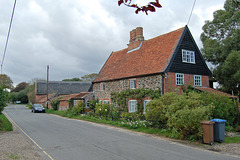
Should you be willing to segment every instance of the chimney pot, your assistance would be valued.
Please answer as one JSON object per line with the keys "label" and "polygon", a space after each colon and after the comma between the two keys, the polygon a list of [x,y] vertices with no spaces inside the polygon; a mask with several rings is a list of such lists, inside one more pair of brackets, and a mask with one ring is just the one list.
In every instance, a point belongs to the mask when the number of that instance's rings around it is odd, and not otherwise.
{"label": "chimney pot", "polygon": [[139,41],[144,41],[143,32],[143,28],[141,27],[137,27],[137,28],[132,30],[131,32],[130,30],[130,39],[129,44]]}
{"label": "chimney pot", "polygon": [[130,41],[129,42],[130,44],[134,42],[136,38],[136,29],[132,29],[134,30],[130,31]]}
{"label": "chimney pot", "polygon": [[143,41],[144,40],[143,33],[143,28],[141,27],[137,27],[136,30],[136,37],[135,41]]}

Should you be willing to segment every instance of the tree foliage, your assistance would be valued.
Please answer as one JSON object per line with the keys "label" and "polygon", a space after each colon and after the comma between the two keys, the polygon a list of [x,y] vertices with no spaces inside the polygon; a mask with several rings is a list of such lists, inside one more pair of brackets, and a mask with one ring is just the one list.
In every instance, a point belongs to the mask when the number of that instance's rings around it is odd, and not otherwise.
{"label": "tree foliage", "polygon": [[[240,80],[238,75],[240,71],[238,56],[239,58],[240,44],[240,13],[239,2],[235,0],[226,0],[223,10],[218,10],[213,13],[214,19],[211,21],[206,21],[203,27],[203,31],[204,31],[201,35],[201,40],[203,43],[203,50],[202,48],[204,58],[208,61],[217,66],[214,70],[213,74],[217,81],[222,85],[224,90],[229,92],[234,91],[235,93],[239,92],[239,84]],[[227,72],[230,71],[232,72]]]}
{"label": "tree foliage", "polygon": [[25,89],[28,85],[28,83],[24,82],[22,82],[18,84],[11,92],[18,92]]}
{"label": "tree foliage", "polygon": [[75,77],[76,78],[68,79],[64,79],[61,81],[83,81],[79,78]]}
{"label": "tree foliage", "polygon": [[96,73],[93,73],[85,75],[80,78],[74,77],[76,78],[69,79],[65,79],[61,81],[91,81],[95,80],[98,74]]}
{"label": "tree foliage", "polygon": [[139,6],[138,4],[134,4],[133,5],[132,0],[118,0],[118,5],[121,6],[119,5],[123,4],[128,7],[136,8],[135,14],[136,13],[137,15],[139,11],[145,12],[148,16],[148,11],[153,12],[154,12],[157,10],[154,8],[158,7],[156,8],[160,8],[162,7],[158,0],[155,0],[155,2],[149,2],[147,5],[143,6]]}
{"label": "tree foliage", "polygon": [[82,80],[85,81],[94,81],[96,78],[98,74],[96,73],[90,73],[92,74],[88,74],[81,77]]}
{"label": "tree foliage", "polygon": [[6,105],[7,93],[8,92],[4,90],[4,87],[0,85],[0,115],[2,113],[3,109]]}
{"label": "tree foliage", "polygon": [[0,74],[0,85],[4,87],[5,88],[12,89],[13,87],[13,82],[10,77],[5,74]]}

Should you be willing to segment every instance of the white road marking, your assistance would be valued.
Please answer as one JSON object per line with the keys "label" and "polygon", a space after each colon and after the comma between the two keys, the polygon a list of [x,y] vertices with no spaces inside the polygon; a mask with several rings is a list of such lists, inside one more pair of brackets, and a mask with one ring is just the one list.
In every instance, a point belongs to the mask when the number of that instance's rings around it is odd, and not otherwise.
{"label": "white road marking", "polygon": [[41,146],[30,137],[27,133],[23,131],[24,130],[20,128],[8,115],[4,112],[2,112],[9,120],[9,122],[10,120],[12,124],[13,124],[21,130],[21,132],[25,134],[41,151],[42,149],[42,152],[46,155],[52,160],[54,160]]}

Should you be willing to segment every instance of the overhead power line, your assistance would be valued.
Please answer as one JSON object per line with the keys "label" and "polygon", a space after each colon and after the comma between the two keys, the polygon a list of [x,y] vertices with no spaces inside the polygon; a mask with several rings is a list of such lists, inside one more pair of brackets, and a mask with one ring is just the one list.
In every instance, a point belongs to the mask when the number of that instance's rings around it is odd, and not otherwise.
{"label": "overhead power line", "polygon": [[9,38],[12,24],[14,13],[16,4],[16,0],[14,2],[14,4],[11,17],[9,28],[6,41],[4,51],[2,60],[1,65],[1,73],[2,75],[2,70],[5,57],[7,49]]}
{"label": "overhead power line", "polygon": [[197,0],[194,0],[194,4],[193,4],[191,12],[188,20],[187,25],[189,24],[193,11],[196,1]]}

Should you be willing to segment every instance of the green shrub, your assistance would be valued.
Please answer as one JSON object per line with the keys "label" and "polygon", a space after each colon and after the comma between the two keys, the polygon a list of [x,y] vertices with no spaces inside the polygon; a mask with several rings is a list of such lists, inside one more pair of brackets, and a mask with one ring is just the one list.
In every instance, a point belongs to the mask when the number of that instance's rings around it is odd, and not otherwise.
{"label": "green shrub", "polygon": [[147,107],[146,114],[146,120],[151,121],[154,127],[162,128],[166,127],[171,130],[178,135],[181,133],[181,138],[186,139],[192,138],[195,139],[199,139],[202,134],[200,121],[205,120],[209,120],[211,113],[209,105],[205,105],[203,101],[199,97],[202,96],[195,92],[187,93],[189,94],[183,93],[182,95],[178,95],[173,92],[171,93],[167,93],[158,99],[153,100],[147,104],[146,109]]}
{"label": "green shrub", "polygon": [[224,119],[227,120],[226,126],[227,125],[234,126],[237,122],[237,112],[235,108],[235,105],[232,99],[229,98],[229,97],[217,94],[213,94],[207,93],[209,94],[203,93],[201,93],[201,98],[205,103],[209,105],[213,105],[214,106],[212,109],[212,115],[210,115],[214,118]]}
{"label": "green shrub", "polygon": [[101,116],[109,116],[110,114],[110,105],[108,104],[97,103],[96,105],[96,109],[95,113]]}
{"label": "green shrub", "polygon": [[[154,127],[158,128],[162,128],[166,127],[166,125],[168,121],[168,119],[169,105],[174,103],[178,101],[179,97],[176,92],[172,92],[168,93],[164,94],[165,95],[159,98],[160,99],[155,99],[149,102],[146,107],[146,115],[145,113],[146,120],[152,122],[153,126]],[[176,107],[173,107],[172,112],[176,109],[178,108],[178,106],[174,106]]]}
{"label": "green shrub", "polygon": [[174,128],[179,132],[181,133],[181,138],[184,139],[193,139],[197,140],[201,138],[202,136],[202,130],[201,121],[204,120],[208,120],[210,116],[210,107],[201,107],[200,105],[200,107],[189,109],[188,108],[179,110],[174,114],[171,115],[169,119],[170,126]]}
{"label": "green shrub", "polygon": [[120,111],[121,111],[120,107],[114,107],[113,104],[110,108],[110,113],[109,114],[113,117],[111,118],[116,120],[120,118]]}
{"label": "green shrub", "polygon": [[94,114],[95,112],[97,102],[98,104],[98,99],[95,99],[95,98],[90,102],[90,106],[89,107],[91,111],[93,111]]}
{"label": "green shrub", "polygon": [[85,113],[85,103],[81,101],[79,102],[78,102],[76,106],[72,107],[69,109],[68,109],[66,114],[70,117],[76,116],[81,114]]}
{"label": "green shrub", "polygon": [[50,102],[50,106],[51,105],[53,110],[58,110],[59,104],[60,103],[59,99],[55,99],[57,100],[53,100]]}
{"label": "green shrub", "polygon": [[120,114],[120,118],[121,117],[125,120],[130,120],[135,121],[144,120],[145,119],[145,115],[144,115],[140,113],[134,112],[135,113],[124,112]]}

